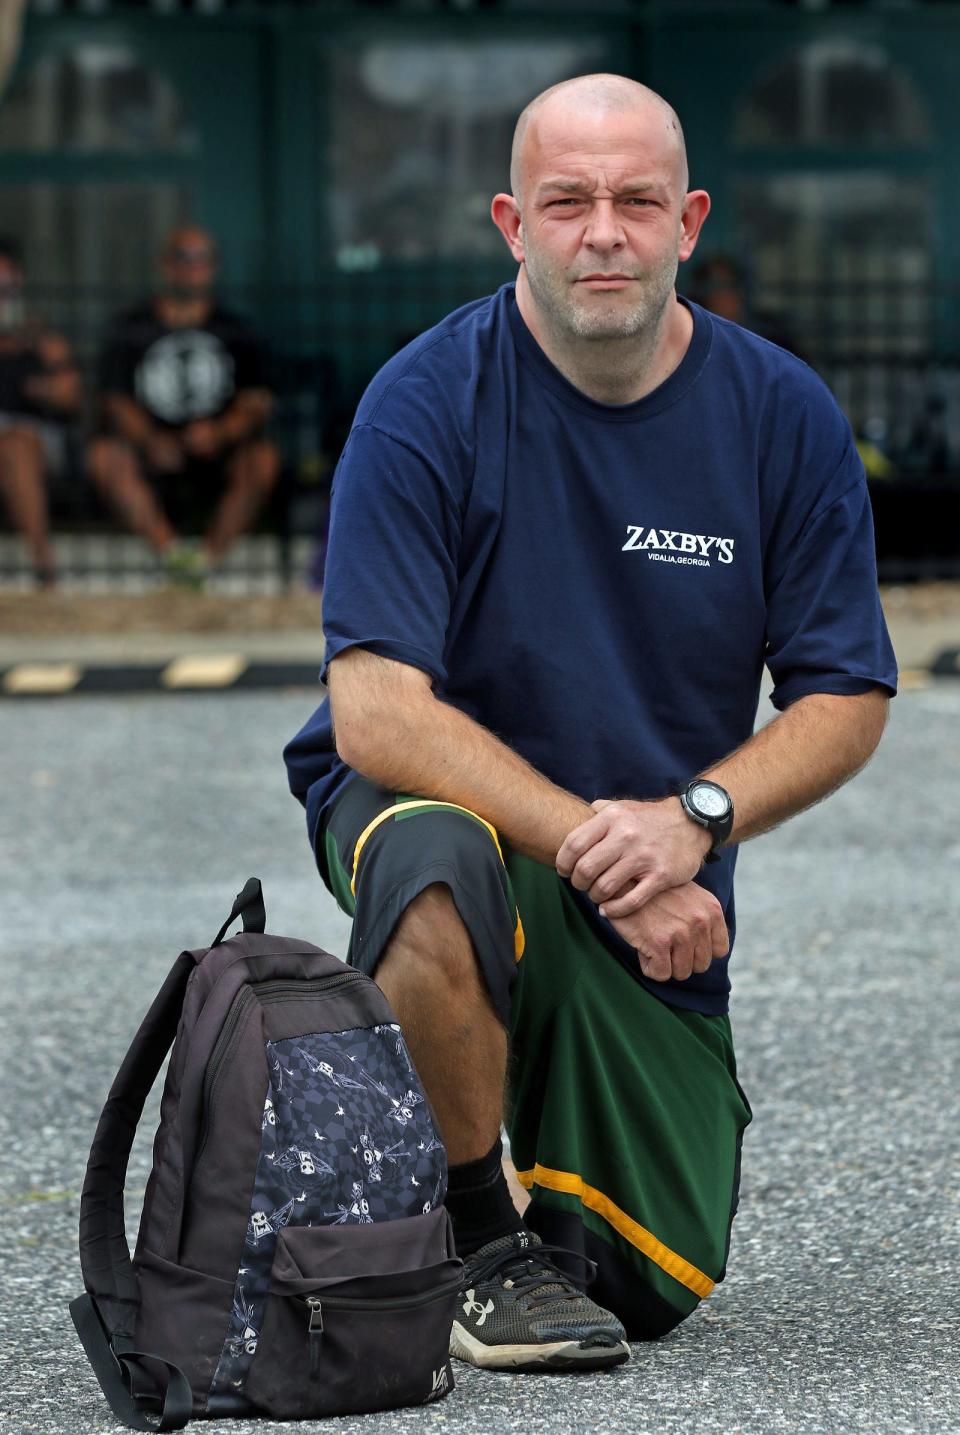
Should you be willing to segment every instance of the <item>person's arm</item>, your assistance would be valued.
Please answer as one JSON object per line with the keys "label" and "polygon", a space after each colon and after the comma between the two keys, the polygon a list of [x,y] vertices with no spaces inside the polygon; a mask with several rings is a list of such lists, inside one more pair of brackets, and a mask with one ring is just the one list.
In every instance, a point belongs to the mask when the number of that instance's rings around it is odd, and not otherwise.
{"label": "person's arm", "polygon": [[266,389],[248,389],[238,393],[232,403],[216,422],[224,445],[235,445],[257,435],[267,423],[273,408],[273,397]]}
{"label": "person's arm", "polygon": [[[877,687],[861,694],[842,695],[815,692],[799,699],[722,761],[699,773],[727,789],[734,803],[734,827],[728,842],[740,843],[769,830],[829,795],[864,766],[878,745],[886,721],[889,698],[886,692]],[[557,869],[599,904],[604,915],[614,921],[637,911],[654,895],[693,878],[711,844],[710,834],[687,818],[677,797],[649,802],[628,800],[593,803],[594,815],[569,835],[557,855]]]}
{"label": "person's arm", "polygon": [[76,416],[80,408],[82,393],[80,374],[66,340],[56,334],[43,334],[38,341],[37,351],[45,371],[41,374],[30,375],[25,381],[24,389],[31,399],[50,411],[52,417],[67,419]]}
{"label": "person's arm", "polygon": [[[709,762],[701,772],[678,773],[678,777],[708,776],[729,790],[734,803],[735,827],[729,842],[742,842],[822,799],[863,766],[879,742],[886,716],[888,695],[896,691],[896,664],[879,601],[871,508],[863,470],[846,420],[821,384],[804,380],[806,422],[795,444],[785,446],[789,469],[779,477],[783,485],[780,509],[765,548],[763,573],[766,608],[763,659],[774,681],[770,699],[781,715],[726,756]],[[572,834],[558,856],[558,870],[591,895],[611,918],[636,909],[654,893],[692,877],[710,845],[709,834],[687,818],[677,797],[657,801],[607,804],[580,832]],[[634,890],[625,898],[621,889],[630,882]]]}
{"label": "person's arm", "polygon": [[[328,678],[336,748],[342,760],[372,781],[392,791],[416,793],[465,807],[488,820],[517,851],[546,864],[552,864],[567,833],[592,813],[588,803],[552,783],[484,727],[432,694],[429,674],[354,645],[330,660]],[[722,909],[715,896],[691,881],[654,897],[615,927],[636,948],[641,971],[655,981],[705,971],[714,958],[726,955],[730,945]]]}
{"label": "person's arm", "polygon": [[243,443],[259,434],[269,418],[274,401],[268,391],[249,389],[238,393],[224,412],[218,418],[194,420],[184,431],[184,445],[189,452],[203,458],[214,458],[225,449]]}
{"label": "person's arm", "polygon": [[153,441],[162,434],[167,434],[152,419],[147,410],[128,395],[116,392],[105,392],[102,397],[103,408],[110,423],[117,434],[142,451],[147,451]]}
{"label": "person's arm", "polygon": [[328,677],[336,747],[343,761],[377,784],[393,791],[416,793],[463,806],[487,819],[515,849],[537,861],[552,865],[567,834],[592,814],[588,803],[552,783],[493,734],[458,709],[434,697],[428,673],[354,645],[339,654],[330,663]]}

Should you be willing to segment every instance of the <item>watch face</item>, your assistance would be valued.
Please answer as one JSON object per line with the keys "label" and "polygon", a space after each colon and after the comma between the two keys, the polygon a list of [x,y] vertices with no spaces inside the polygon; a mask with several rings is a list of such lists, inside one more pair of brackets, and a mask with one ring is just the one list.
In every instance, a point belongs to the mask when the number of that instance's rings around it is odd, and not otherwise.
{"label": "watch face", "polygon": [[698,812],[708,818],[718,818],[724,816],[728,809],[728,801],[725,795],[712,786],[705,783],[694,786],[689,793],[689,797]]}

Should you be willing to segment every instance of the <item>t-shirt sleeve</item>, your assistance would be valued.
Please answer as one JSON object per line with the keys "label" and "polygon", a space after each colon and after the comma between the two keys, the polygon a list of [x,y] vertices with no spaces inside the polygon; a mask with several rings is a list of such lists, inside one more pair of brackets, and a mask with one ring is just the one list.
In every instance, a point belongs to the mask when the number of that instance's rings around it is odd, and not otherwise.
{"label": "t-shirt sleeve", "polygon": [[779,710],[810,693],[857,694],[878,687],[896,693],[897,667],[879,598],[872,514],[863,468],[848,431],[846,448],[817,506],[797,529],[782,532],[769,560],[767,578],[767,623],[765,660],[775,683],[770,699]]}
{"label": "t-shirt sleeve", "polygon": [[323,600],[323,614],[326,648],[320,681],[326,681],[330,661],[350,646],[361,646],[383,656],[420,668],[441,684],[447,679],[444,656],[446,634],[456,588],[460,522],[452,478],[422,451],[372,425],[354,426],[335,474],[332,493],[331,521]]}

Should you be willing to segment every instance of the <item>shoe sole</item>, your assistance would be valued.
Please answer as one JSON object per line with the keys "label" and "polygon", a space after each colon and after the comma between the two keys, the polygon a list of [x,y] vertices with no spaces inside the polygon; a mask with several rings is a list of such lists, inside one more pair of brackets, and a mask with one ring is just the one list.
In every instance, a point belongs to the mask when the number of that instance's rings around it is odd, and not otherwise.
{"label": "shoe sole", "polygon": [[456,1320],[452,1327],[449,1349],[450,1355],[469,1364],[486,1369],[506,1369],[519,1373],[575,1371],[586,1372],[610,1368],[623,1363],[630,1358],[629,1344],[621,1340],[612,1346],[599,1346],[567,1341],[529,1345],[509,1344],[487,1345],[472,1335]]}

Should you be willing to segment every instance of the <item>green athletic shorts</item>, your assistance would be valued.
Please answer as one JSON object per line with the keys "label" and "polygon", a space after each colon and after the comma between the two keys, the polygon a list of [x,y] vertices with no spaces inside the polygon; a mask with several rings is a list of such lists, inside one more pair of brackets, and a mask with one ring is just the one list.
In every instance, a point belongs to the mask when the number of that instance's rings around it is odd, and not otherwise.
{"label": "green athletic shorts", "polygon": [[322,877],[343,910],[354,918],[347,960],[371,976],[405,906],[430,883],[445,883],[469,933],[495,1009],[510,1030],[511,1049],[508,1129],[519,1178],[532,1197],[525,1220],[548,1242],[574,1249],[598,1263],[591,1297],[620,1316],[632,1340],[654,1339],[680,1323],[724,1276],[738,1191],[742,1134],[752,1115],[738,1081],[729,1018],[681,1010],[652,995],[598,940],[555,870],[513,852],[484,819],[455,805],[390,793],[354,775],[321,824],[316,855]]}

